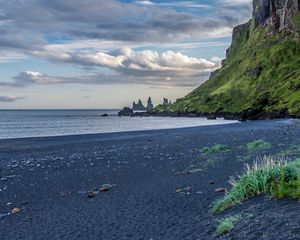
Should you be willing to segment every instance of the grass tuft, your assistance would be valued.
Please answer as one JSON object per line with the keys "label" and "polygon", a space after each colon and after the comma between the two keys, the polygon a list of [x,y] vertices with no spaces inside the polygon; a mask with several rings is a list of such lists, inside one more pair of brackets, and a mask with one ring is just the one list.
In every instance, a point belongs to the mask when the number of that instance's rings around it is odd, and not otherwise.
{"label": "grass tuft", "polygon": [[208,154],[217,153],[230,151],[228,147],[226,145],[218,144],[213,145],[215,146],[209,147],[205,147],[201,150],[203,154],[208,155]]}
{"label": "grass tuft", "polygon": [[219,236],[220,236],[229,232],[233,229],[235,224],[239,219],[241,217],[237,216],[232,216],[220,220],[218,223],[216,230],[216,235]]}
{"label": "grass tuft", "polygon": [[247,145],[248,150],[252,150],[251,151],[258,149],[266,149],[271,147],[272,145],[269,143],[262,140],[257,140],[252,142],[251,142],[247,144]]}
{"label": "grass tuft", "polygon": [[276,160],[270,157],[265,157],[254,162],[253,166],[246,165],[245,173],[241,176],[238,177],[238,180],[232,179],[228,182],[232,185],[232,189],[223,198],[218,200],[213,203],[212,212],[217,213],[240,203],[254,196],[264,193],[270,194],[271,197],[275,198],[290,197],[300,199],[300,159],[294,161],[289,163],[284,159],[280,159]]}

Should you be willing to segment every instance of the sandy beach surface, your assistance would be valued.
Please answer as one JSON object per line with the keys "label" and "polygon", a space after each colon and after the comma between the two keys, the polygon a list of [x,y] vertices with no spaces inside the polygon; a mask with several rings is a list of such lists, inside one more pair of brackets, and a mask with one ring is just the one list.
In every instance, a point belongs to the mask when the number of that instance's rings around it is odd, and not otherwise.
{"label": "sandy beach surface", "polygon": [[[270,200],[265,196],[256,197],[241,205],[215,215],[209,213],[211,203],[225,193],[215,193],[216,188],[229,188],[228,180],[230,176],[241,174],[245,163],[251,163],[254,158],[265,155],[283,156],[292,159],[300,157],[300,124],[298,120],[285,119],[239,123],[226,125],[120,133],[3,140],[0,141],[0,239],[4,240],[86,239],[108,240],[112,239],[145,240],[217,239],[215,229],[218,220],[226,216],[239,214],[241,218],[233,231],[218,239],[225,239],[300,239],[300,204],[295,200],[286,199],[278,200]],[[229,151],[209,154],[205,154],[200,150],[205,147],[210,147],[216,144],[228,145]],[[246,143],[261,139],[272,144],[270,148],[249,150]],[[20,212],[14,215],[9,214],[13,208],[19,208]]]}

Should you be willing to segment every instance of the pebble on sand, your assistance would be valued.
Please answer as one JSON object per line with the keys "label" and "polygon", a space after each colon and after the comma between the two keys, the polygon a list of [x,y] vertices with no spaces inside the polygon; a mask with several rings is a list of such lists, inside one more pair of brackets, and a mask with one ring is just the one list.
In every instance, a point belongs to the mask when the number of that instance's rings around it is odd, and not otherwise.
{"label": "pebble on sand", "polygon": [[226,192],[226,188],[216,188],[215,191],[217,193]]}
{"label": "pebble on sand", "polygon": [[12,215],[15,215],[21,212],[21,209],[19,208],[13,208],[11,212]]}
{"label": "pebble on sand", "polygon": [[106,192],[108,191],[113,187],[117,185],[108,184],[104,184],[100,187],[99,191],[102,192]]}
{"label": "pebble on sand", "polygon": [[95,192],[91,192],[88,194],[88,198],[94,198],[96,196],[97,192],[93,191]]}

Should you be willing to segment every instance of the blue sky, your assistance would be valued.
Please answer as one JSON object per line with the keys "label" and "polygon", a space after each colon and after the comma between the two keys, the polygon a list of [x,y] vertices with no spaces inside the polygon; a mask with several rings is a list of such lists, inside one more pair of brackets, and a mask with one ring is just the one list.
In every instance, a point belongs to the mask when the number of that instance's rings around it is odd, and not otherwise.
{"label": "blue sky", "polygon": [[181,1],[161,0],[153,1],[131,0],[50,0],[0,0],[1,7],[0,12],[0,109],[33,108],[120,108],[139,98],[145,100],[151,95],[156,105],[165,97],[173,100],[183,96],[208,79],[210,72],[220,67],[220,60],[225,57],[225,51],[231,43],[232,27],[249,20],[252,9],[250,0],[201,0]]}

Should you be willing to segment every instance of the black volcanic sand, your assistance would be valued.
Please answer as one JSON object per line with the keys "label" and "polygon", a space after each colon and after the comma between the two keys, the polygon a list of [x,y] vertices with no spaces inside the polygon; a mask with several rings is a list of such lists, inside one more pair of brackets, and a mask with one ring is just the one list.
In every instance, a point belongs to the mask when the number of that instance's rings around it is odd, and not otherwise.
{"label": "black volcanic sand", "polygon": [[[241,123],[219,126],[212,126],[167,130],[74,136],[5,140],[0,141],[0,240],[13,239],[96,239],[100,240],[119,239],[175,240],[180,239],[216,239],[215,228],[218,220],[224,217],[239,214],[241,217],[234,230],[219,239],[300,239],[300,204],[295,200],[286,199],[280,200],[270,200],[265,196],[257,197],[215,216],[209,213],[211,203],[224,194],[213,192],[216,187],[229,187],[228,178],[241,173],[246,162],[252,162],[254,157],[266,155],[288,156],[292,159],[300,156],[300,121],[287,119]],[[205,155],[201,152],[202,148],[214,144],[226,144],[232,151]],[[247,142],[262,139],[273,144],[269,149],[249,151],[246,146]],[[106,192],[97,192],[102,184],[116,184]],[[17,215],[7,215],[15,206],[23,210]],[[89,191],[97,191],[94,197],[88,198]]]}

